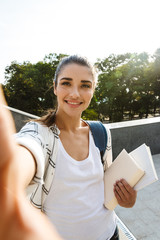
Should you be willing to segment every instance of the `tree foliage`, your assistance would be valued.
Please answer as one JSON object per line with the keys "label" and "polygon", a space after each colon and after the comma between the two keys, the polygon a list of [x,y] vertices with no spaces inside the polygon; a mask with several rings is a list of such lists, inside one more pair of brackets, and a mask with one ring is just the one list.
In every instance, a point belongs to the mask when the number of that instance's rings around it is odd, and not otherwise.
{"label": "tree foliage", "polygon": [[5,73],[6,82],[4,86],[3,86],[6,98],[9,106],[28,112],[33,114],[40,115],[45,110],[49,108],[53,108],[56,103],[56,99],[53,93],[53,80],[55,72],[57,65],[61,59],[65,55],[59,54],[61,55],[54,54],[50,54],[47,56],[45,56],[44,60],[35,64],[31,64],[30,62],[24,62],[22,65],[16,62],[12,62],[10,66],[6,66]]}
{"label": "tree foliage", "polygon": [[96,91],[96,95],[98,102],[99,115],[102,120],[107,119],[111,122],[115,122],[124,120],[133,119],[138,116],[139,118],[146,117],[150,114],[156,114],[156,109],[160,110],[159,109],[160,98],[159,93],[160,92],[157,88],[159,85],[160,61],[158,61],[160,58],[160,51],[157,49],[154,61],[149,61],[149,56],[146,52],[139,54],[135,53],[133,54],[129,53],[122,55],[110,55],[107,59],[103,60],[99,60],[96,64],[100,73],[98,80],[98,85]]}
{"label": "tree foliage", "polygon": [[[160,108],[160,49],[157,49],[154,55],[150,56],[145,52],[139,54],[135,53],[129,53],[118,55],[112,54],[104,59],[97,59],[96,66],[98,73],[98,81],[94,96],[88,109],[82,115],[84,119],[90,119],[94,120],[99,119],[103,121],[106,120],[110,122],[114,122],[139,118],[148,117],[149,115],[156,116]],[[43,60],[34,64],[27,62],[22,63],[12,62],[11,65],[6,67],[5,72],[5,76],[6,80],[3,86],[7,101],[10,106],[33,114],[40,115],[48,108],[53,108],[56,104],[56,99],[53,93],[53,79],[58,62],[66,55],[53,53],[46,56]]]}

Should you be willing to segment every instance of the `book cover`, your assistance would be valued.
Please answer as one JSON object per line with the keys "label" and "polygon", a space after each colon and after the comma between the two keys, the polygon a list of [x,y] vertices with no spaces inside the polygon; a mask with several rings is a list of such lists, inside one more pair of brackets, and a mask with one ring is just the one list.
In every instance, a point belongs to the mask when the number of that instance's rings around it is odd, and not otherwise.
{"label": "book cover", "polygon": [[131,187],[135,186],[135,185],[142,177],[145,173],[145,172],[134,160],[126,151],[124,148],[122,151],[114,161],[109,168],[105,171],[104,176],[104,200],[105,198],[104,204],[107,209],[112,210],[117,206],[118,203],[114,194],[114,190],[113,192],[115,182],[120,179],[123,178],[129,183]]}
{"label": "book cover", "polygon": [[134,189],[138,191],[139,190],[158,180],[158,177],[155,168],[151,153],[150,148],[145,144],[143,144],[128,154],[134,159],[134,160],[145,172],[145,174],[135,186]]}

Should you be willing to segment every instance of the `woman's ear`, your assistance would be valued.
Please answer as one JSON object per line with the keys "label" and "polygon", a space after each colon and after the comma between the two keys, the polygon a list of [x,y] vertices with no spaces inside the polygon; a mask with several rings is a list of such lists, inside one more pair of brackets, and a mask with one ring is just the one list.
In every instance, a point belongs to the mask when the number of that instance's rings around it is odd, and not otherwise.
{"label": "woman's ear", "polygon": [[57,92],[56,87],[54,82],[53,84],[54,93],[57,97]]}

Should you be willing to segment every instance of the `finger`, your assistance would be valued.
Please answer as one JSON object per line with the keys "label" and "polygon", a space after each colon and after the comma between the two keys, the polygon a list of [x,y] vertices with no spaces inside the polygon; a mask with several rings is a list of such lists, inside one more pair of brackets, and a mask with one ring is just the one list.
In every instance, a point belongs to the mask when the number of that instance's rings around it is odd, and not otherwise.
{"label": "finger", "polygon": [[2,88],[2,85],[0,83],[0,100],[1,104],[7,105],[6,101],[5,100]]}
{"label": "finger", "polygon": [[121,179],[120,181],[123,185],[126,191],[130,194],[134,194],[135,192],[135,190],[129,185],[125,179]]}
{"label": "finger", "polygon": [[126,186],[123,181],[119,181],[118,184],[117,184],[120,189],[125,197],[126,197],[127,199],[130,194],[127,189]]}
{"label": "finger", "polygon": [[2,129],[2,125],[7,128],[4,130],[8,130],[8,128],[11,134],[12,132],[12,134],[16,132],[15,126],[12,115],[8,109],[6,107],[7,105],[4,95],[1,84],[0,85],[0,125]]}
{"label": "finger", "polygon": [[119,184],[119,188],[120,186],[122,193],[123,191],[124,196],[123,200],[128,202],[132,202],[135,201],[137,194],[137,192],[128,184],[126,180],[122,179],[121,179],[118,184]]}
{"label": "finger", "polygon": [[117,192],[118,191],[114,190],[114,193],[118,203],[120,204],[122,201],[121,197],[120,196]]}
{"label": "finger", "polygon": [[120,185],[122,185],[118,180],[114,186],[114,190],[117,195],[118,195],[121,200],[124,200],[125,198],[125,196],[122,190],[121,191],[122,186]]}
{"label": "finger", "polygon": [[14,148],[15,148],[15,144],[12,136],[15,131],[15,128],[13,119],[11,114],[9,111],[4,105],[6,105],[6,103],[2,89],[1,85],[0,87],[0,167],[9,160],[11,159],[11,156],[13,156]]}

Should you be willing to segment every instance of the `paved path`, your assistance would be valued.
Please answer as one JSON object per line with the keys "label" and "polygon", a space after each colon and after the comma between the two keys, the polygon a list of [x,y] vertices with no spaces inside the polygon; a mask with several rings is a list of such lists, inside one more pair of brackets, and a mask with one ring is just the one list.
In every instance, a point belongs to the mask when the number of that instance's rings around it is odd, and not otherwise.
{"label": "paved path", "polygon": [[130,209],[123,208],[118,206],[115,210],[116,213],[123,222],[128,228],[131,232],[136,238],[138,240],[160,240],[160,158],[160,154],[156,155],[154,155],[153,158],[157,174],[159,178],[159,180],[156,182],[139,191],[136,203],[134,207]]}

